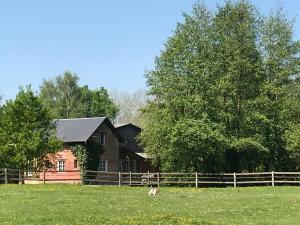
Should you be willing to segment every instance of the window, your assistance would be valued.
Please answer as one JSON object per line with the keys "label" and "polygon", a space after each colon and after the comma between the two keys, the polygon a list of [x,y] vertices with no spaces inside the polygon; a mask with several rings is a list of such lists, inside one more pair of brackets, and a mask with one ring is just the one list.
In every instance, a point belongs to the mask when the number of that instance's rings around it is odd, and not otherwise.
{"label": "window", "polygon": [[78,167],[78,163],[76,159],[74,161],[74,168],[77,168]]}
{"label": "window", "polygon": [[123,172],[123,160],[120,160],[119,167],[119,171],[122,172]]}
{"label": "window", "polygon": [[57,167],[58,171],[64,171],[65,169],[65,160],[58,160],[58,166]]}
{"label": "window", "polygon": [[100,142],[100,138],[98,134],[96,135],[94,135],[93,134],[92,139],[95,143],[99,143]]}
{"label": "window", "polygon": [[101,160],[100,159],[99,164],[98,170],[102,172],[107,172],[108,161],[106,160]]}
{"label": "window", "polygon": [[137,171],[137,164],[136,160],[132,160],[131,162],[130,169],[131,167],[131,172],[132,172],[136,173]]}
{"label": "window", "polygon": [[105,145],[106,143],[106,133],[102,132],[100,134],[100,143],[101,145]]}
{"label": "window", "polygon": [[28,171],[27,174],[27,176],[31,177],[32,175],[33,177],[33,172],[32,171]]}
{"label": "window", "polygon": [[125,166],[125,170],[126,172],[130,172],[130,160],[128,156],[126,156]]}

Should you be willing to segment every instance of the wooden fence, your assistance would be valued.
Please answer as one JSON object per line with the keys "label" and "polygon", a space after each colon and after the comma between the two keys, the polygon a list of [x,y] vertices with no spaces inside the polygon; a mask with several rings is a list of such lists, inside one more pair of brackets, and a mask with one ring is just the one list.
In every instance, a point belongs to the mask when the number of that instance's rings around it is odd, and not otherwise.
{"label": "wooden fence", "polygon": [[83,176],[77,176],[80,174],[80,170],[72,171],[43,171],[31,172],[4,168],[6,169],[0,169],[0,184],[18,183],[22,184],[35,183],[78,183],[90,185],[112,185],[143,186],[179,186],[202,187],[220,187],[231,186],[236,187],[247,186],[270,185],[268,186],[285,185],[300,185],[300,172],[271,172],[249,173],[169,173],[140,173],[108,172],[91,171],[89,170],[84,171]]}

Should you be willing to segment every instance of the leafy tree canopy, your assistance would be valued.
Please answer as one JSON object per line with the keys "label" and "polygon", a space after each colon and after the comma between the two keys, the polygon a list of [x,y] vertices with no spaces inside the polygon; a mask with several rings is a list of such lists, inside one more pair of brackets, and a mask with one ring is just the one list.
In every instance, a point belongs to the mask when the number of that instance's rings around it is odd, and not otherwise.
{"label": "leafy tree canopy", "polygon": [[293,23],[281,9],[268,16],[262,16],[254,6],[248,1],[226,1],[224,5],[218,7],[215,13],[210,12],[204,4],[196,3],[191,14],[184,14],[184,21],[178,25],[172,36],[168,39],[162,52],[155,60],[155,68],[146,73],[149,89],[152,101],[144,108],[145,128],[140,137],[140,141],[145,147],[146,151],[154,157],[154,162],[165,170],[194,171],[235,171],[282,170],[295,169],[291,163],[291,156],[288,150],[286,139],[294,151],[300,148],[294,140],[298,132],[294,125],[299,124],[300,101],[299,94],[300,42],[293,39]]}
{"label": "leafy tree canopy", "polygon": [[47,110],[43,105],[39,97],[34,94],[29,86],[25,89],[21,88],[14,101],[7,101],[0,112],[0,167],[28,169],[33,167],[40,168],[44,165],[45,160],[62,147],[62,143],[55,137],[55,130],[51,122],[52,120]]}
{"label": "leafy tree canopy", "polygon": [[49,108],[52,118],[65,118],[88,117],[93,117],[106,116],[112,119],[115,118],[119,110],[117,106],[111,100],[106,89],[102,87],[98,89],[94,90],[90,90],[87,85],[80,87],[78,83],[79,79],[77,75],[67,71],[62,76],[58,76],[53,80],[44,80],[43,84],[40,89],[40,96],[45,106]]}

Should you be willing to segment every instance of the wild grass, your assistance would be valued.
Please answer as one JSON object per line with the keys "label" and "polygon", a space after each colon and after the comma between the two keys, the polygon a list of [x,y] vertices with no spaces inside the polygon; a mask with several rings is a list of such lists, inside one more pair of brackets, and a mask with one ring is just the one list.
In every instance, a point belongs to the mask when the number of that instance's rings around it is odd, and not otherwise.
{"label": "wild grass", "polygon": [[85,225],[108,224],[177,224],[200,224],[209,225],[216,224],[267,225],[286,225],[300,224],[300,187],[273,187],[235,188],[208,188],[204,189],[186,188],[161,188],[161,195],[157,197],[151,197],[147,196],[148,188],[132,187],[100,186],[49,185],[0,185],[0,225]]}

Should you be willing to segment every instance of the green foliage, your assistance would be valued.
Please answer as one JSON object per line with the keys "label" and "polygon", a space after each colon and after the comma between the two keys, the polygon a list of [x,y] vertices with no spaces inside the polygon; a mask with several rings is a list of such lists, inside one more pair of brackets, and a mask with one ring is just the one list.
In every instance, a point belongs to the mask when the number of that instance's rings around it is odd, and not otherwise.
{"label": "green foliage", "polygon": [[87,168],[87,162],[88,158],[87,149],[83,146],[79,144],[78,145],[74,145],[70,147],[73,154],[76,158],[78,161],[80,168],[80,169],[82,172],[86,170]]}
{"label": "green foliage", "polygon": [[293,21],[288,18],[283,9],[279,9],[264,20],[262,27],[262,41],[264,61],[264,67],[265,79],[263,85],[262,94],[259,100],[259,106],[266,118],[267,126],[264,131],[265,140],[266,144],[270,151],[266,164],[266,168],[277,169],[277,168],[286,169],[290,163],[284,136],[286,130],[300,122],[295,115],[299,113],[299,108],[295,107],[300,103],[297,97],[299,94],[299,84],[297,80],[299,75],[300,63],[299,59],[300,47],[300,41],[295,41],[293,37]]}
{"label": "green foliage", "polygon": [[92,97],[92,103],[90,107],[91,113],[90,117],[97,116],[106,116],[110,118],[115,118],[119,110],[119,108],[115,105],[114,104],[110,98],[106,89],[102,87],[99,89],[98,89],[91,91]]}
{"label": "green foliage", "polygon": [[[230,144],[231,149],[228,151],[233,150],[230,154],[234,154],[236,158],[234,162],[235,164],[234,171],[246,171],[248,172],[259,171],[263,170],[262,165],[264,161],[265,157],[269,152],[269,150],[260,143],[262,142],[253,138],[240,138],[236,140],[232,140]],[[233,163],[233,161],[228,160],[227,163]]]}
{"label": "green foliage", "polygon": [[39,98],[35,95],[29,86],[25,90],[21,88],[14,101],[10,100],[5,104],[0,112],[0,167],[18,168],[25,169],[31,168],[33,167],[38,169],[43,167],[45,160],[52,154],[53,154],[62,147],[62,143],[55,137],[55,129],[51,123],[51,119],[47,110],[43,106]]}
{"label": "green foliage", "polygon": [[291,158],[296,159],[300,159],[300,126],[298,123],[297,125],[293,127],[289,130],[287,130],[285,134],[285,138],[287,143],[287,148],[290,154],[289,155]]}
{"label": "green foliage", "polygon": [[87,145],[76,144],[71,146],[71,150],[74,155],[78,161],[82,175],[84,176],[85,170],[90,170],[97,171],[98,169],[100,156],[102,147],[100,144],[96,143],[93,141],[89,141],[85,144]]}
{"label": "green foliage", "polygon": [[[144,110],[145,126],[140,138],[141,143],[145,146],[145,150],[154,157],[154,163],[160,165],[163,170],[206,171],[237,171],[276,170],[292,170],[296,169],[291,163],[286,142],[285,131],[299,123],[300,103],[299,95],[300,91],[299,79],[300,63],[299,57],[300,49],[300,42],[293,39],[293,24],[281,9],[267,17],[262,17],[255,7],[246,1],[226,1],[225,6],[220,6],[214,14],[208,11],[204,5],[198,3],[194,7],[191,15],[184,15],[184,22],[178,24],[173,36],[169,38],[160,56],[155,59],[155,69],[146,73],[152,101]],[[290,141],[295,138],[291,134]]]}
{"label": "green foliage", "polygon": [[79,77],[75,74],[69,72],[65,72],[63,76],[58,76],[53,80],[44,80],[41,87],[41,91],[40,96],[43,102],[49,109],[53,118],[66,118],[75,117],[79,114],[76,110],[78,106],[80,97],[80,88],[78,85]]}
{"label": "green foliage", "polygon": [[63,76],[58,76],[53,80],[44,80],[43,84],[40,89],[40,96],[45,106],[49,108],[52,118],[68,118],[87,117],[91,117],[106,116],[110,118],[114,118],[117,114],[119,110],[117,106],[115,106],[111,99],[110,99],[106,89],[102,87],[99,89],[94,90],[90,90],[87,86],[80,87],[78,84],[79,78],[76,74],[72,74],[71,72],[65,72]]}
{"label": "green foliage", "polygon": [[171,171],[178,170],[178,168],[183,168],[179,170],[186,171],[190,170],[190,172],[196,171],[213,172],[222,170],[223,155],[221,150],[226,147],[226,141],[224,137],[221,132],[222,128],[207,119],[189,119],[185,118],[180,120],[175,124],[171,134],[171,147],[170,152],[175,155],[170,154],[169,156],[173,157],[173,161],[171,164]]}
{"label": "green foliage", "polygon": [[[78,161],[80,169],[81,174],[82,182],[85,183],[86,174],[86,170],[98,171],[99,162],[102,146],[94,141],[90,140],[85,145],[81,144],[75,144],[71,146],[70,147],[73,154],[76,158]],[[93,179],[93,177],[97,175],[97,174],[93,175],[89,175],[89,179]]]}

